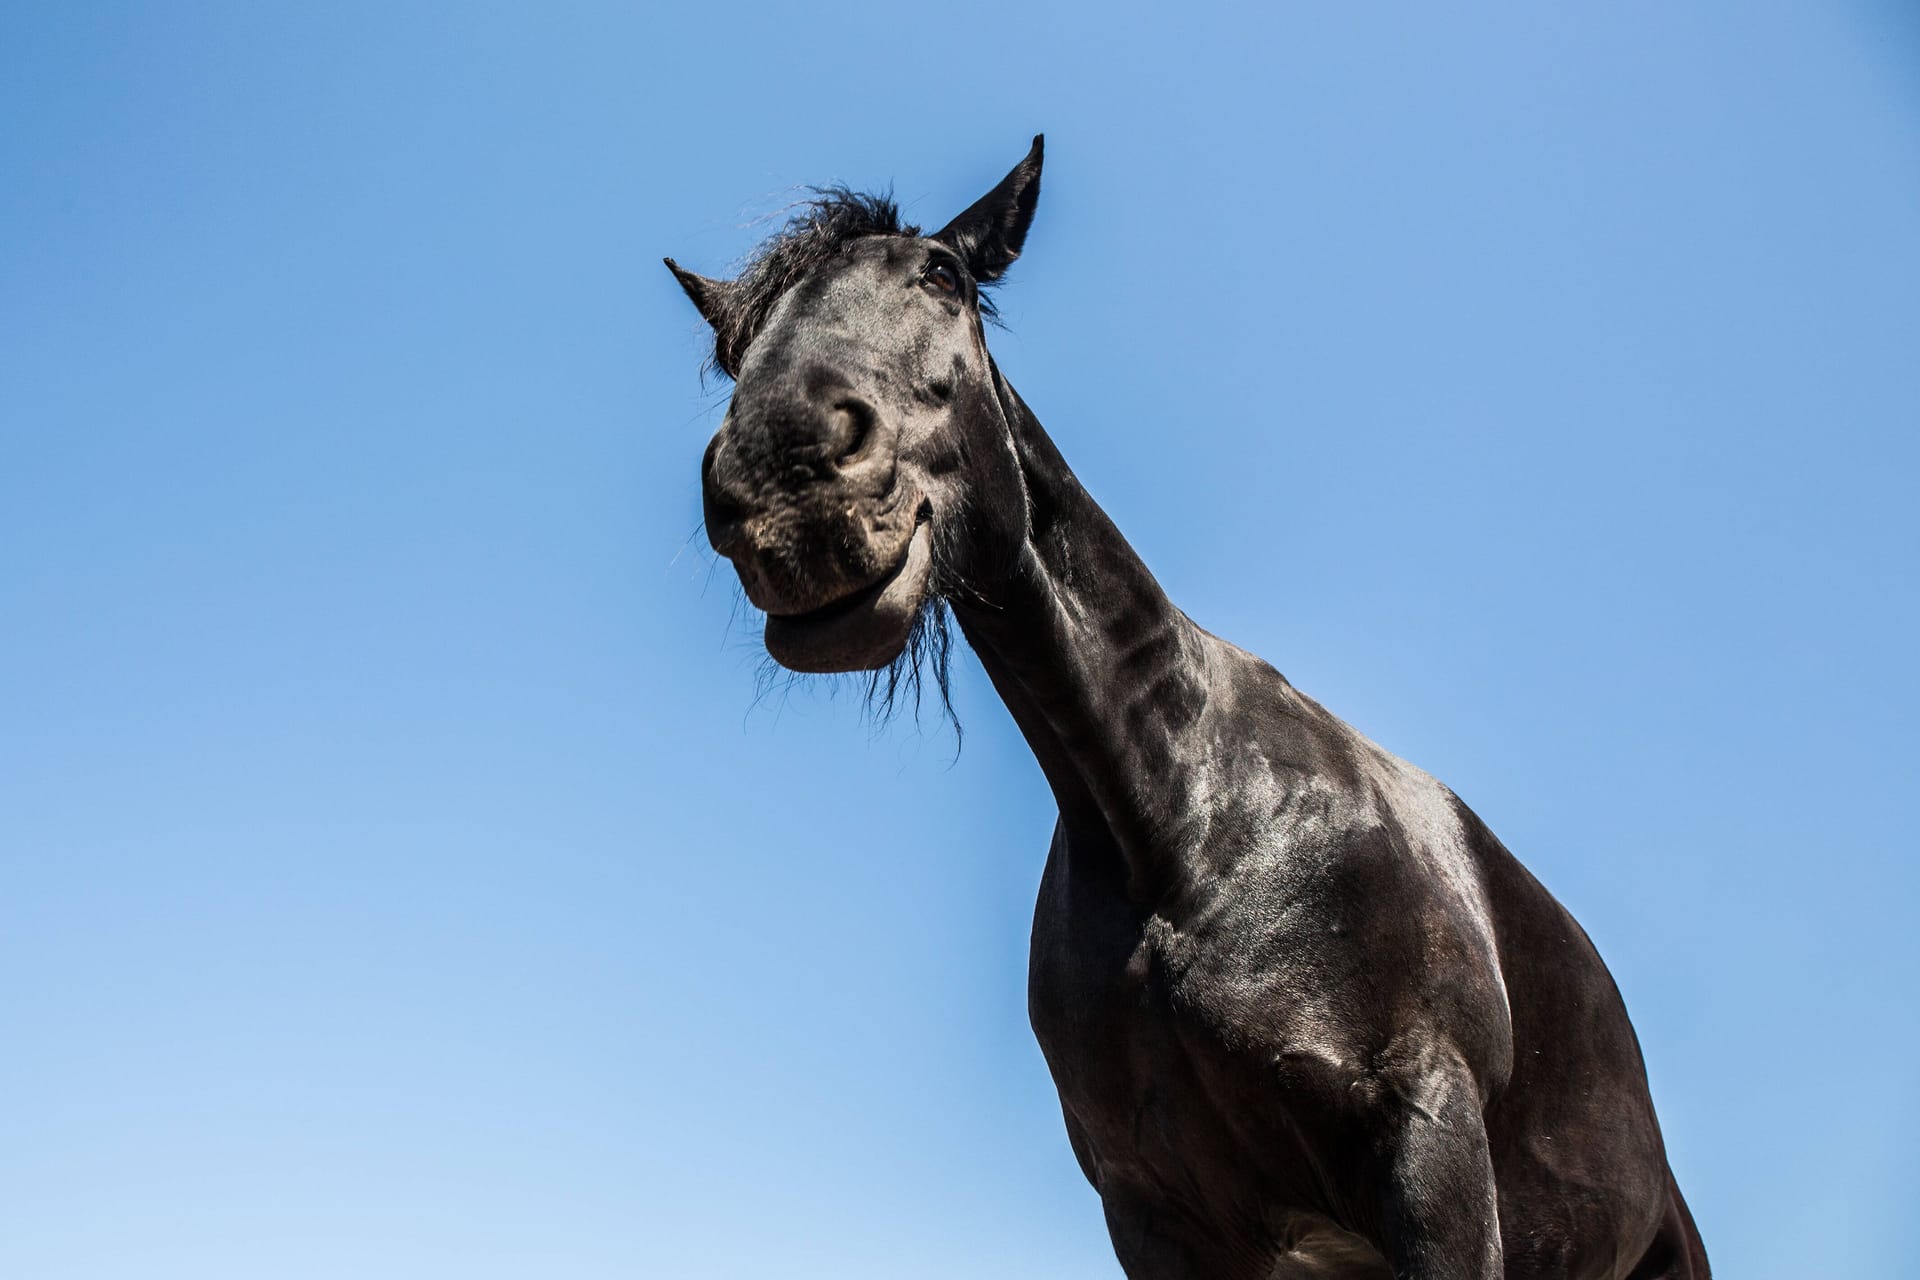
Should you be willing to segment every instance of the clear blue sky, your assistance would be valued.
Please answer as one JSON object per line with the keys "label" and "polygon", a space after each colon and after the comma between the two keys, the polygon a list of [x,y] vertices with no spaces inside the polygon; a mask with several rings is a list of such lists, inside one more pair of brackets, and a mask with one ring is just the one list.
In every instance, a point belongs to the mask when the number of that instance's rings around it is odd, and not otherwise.
{"label": "clear blue sky", "polygon": [[913,217],[940,223],[1048,132],[1045,196],[993,343],[1005,369],[1183,607],[1460,792],[1586,923],[1621,982],[1644,1044],[1676,1169],[1726,1276],[1908,1276],[1920,1163],[1914,636],[1920,393],[1920,20],[1898,3],[1833,3],[1302,7],[1257,15],[1204,5],[523,6],[10,4],[0,16],[0,1225],[0,1273],[14,1280],[302,1277],[1115,1277],[1095,1199],[1074,1165],[1024,1012],[1024,939],[1052,814],[1041,776],[970,657],[957,664],[964,752],[936,719],[874,732],[844,686],[756,699],[757,637],[698,533],[697,461],[725,396],[696,379],[703,337],[658,258],[722,272],[804,182],[892,183]]}

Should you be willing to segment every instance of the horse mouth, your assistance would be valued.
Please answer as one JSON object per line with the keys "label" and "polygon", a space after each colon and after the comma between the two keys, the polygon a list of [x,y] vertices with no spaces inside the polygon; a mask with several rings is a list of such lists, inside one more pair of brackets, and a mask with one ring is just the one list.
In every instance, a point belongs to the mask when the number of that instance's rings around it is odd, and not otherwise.
{"label": "horse mouth", "polygon": [[768,653],[785,668],[801,673],[826,673],[881,669],[889,664],[905,646],[926,594],[932,566],[930,512],[924,511],[898,564],[872,583],[826,605],[800,614],[768,616],[763,637]]}

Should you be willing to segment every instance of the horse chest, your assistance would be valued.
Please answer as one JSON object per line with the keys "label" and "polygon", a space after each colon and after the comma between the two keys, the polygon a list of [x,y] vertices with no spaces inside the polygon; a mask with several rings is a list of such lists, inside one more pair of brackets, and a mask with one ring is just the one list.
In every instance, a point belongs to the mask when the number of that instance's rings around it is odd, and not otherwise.
{"label": "horse chest", "polygon": [[1272,1167],[1292,1146],[1299,1127],[1288,1113],[1291,1101],[1263,1070],[1300,1015],[1274,972],[1249,986],[1243,961],[1132,906],[1118,887],[1097,876],[1076,881],[1056,845],[1036,912],[1030,967],[1029,1014],[1062,1100],[1069,1131],[1090,1177],[1106,1196],[1128,1192],[1174,1199],[1196,1214],[1244,1215],[1258,1211],[1245,1205],[1209,1203],[1217,1190],[1235,1201],[1271,1179]]}

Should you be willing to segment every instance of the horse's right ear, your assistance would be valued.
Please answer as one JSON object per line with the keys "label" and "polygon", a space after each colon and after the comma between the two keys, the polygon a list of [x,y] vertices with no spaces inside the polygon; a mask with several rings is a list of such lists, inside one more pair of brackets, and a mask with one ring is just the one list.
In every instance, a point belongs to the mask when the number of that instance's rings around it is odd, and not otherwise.
{"label": "horse's right ear", "polygon": [[995,188],[930,237],[948,244],[962,257],[975,279],[986,284],[998,279],[1019,255],[1037,206],[1043,157],[1043,135],[1035,135],[1029,153]]}
{"label": "horse's right ear", "polygon": [[724,312],[726,300],[733,286],[731,282],[705,277],[682,268],[670,257],[662,260],[709,325],[717,328],[720,315]]}

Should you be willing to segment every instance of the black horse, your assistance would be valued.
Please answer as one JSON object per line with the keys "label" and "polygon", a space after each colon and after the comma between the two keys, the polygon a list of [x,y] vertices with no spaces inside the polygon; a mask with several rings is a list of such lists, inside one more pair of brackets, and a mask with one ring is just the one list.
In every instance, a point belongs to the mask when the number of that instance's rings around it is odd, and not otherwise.
{"label": "black horse", "polygon": [[1202,630],[1173,605],[996,367],[985,345],[983,293],[1018,257],[1037,204],[1042,143],[989,193],[931,236],[903,224],[888,199],[824,191],[731,282],[670,268],[715,331],[714,365],[736,383],[729,410],[703,461],[706,530],[766,617],[766,649],[796,672],[901,672],[941,642],[948,607],[1044,769],[1060,810],[1037,906],[1030,963],[1030,1017],[1053,1073],[1075,1155],[1101,1197],[1112,1242],[1129,1277],[1707,1277],[1705,1251],[1667,1163],[1636,1038],[1611,975],[1577,923],[1450,790],[1333,717],[1264,661]]}

